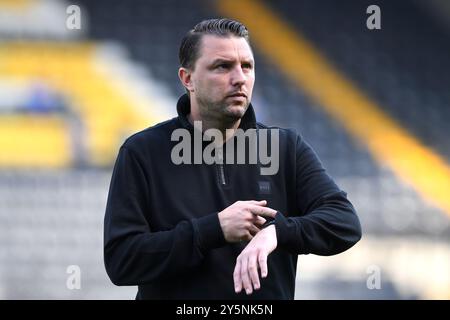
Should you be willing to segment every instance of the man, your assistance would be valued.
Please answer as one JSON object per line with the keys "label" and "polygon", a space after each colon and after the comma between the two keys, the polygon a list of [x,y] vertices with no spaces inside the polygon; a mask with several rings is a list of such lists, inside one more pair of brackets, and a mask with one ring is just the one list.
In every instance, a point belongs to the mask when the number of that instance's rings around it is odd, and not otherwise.
{"label": "man", "polygon": [[[234,144],[238,130],[256,133],[258,143],[263,140],[260,132],[270,129],[256,122],[251,100],[255,76],[255,64],[246,27],[236,21],[225,19],[214,19],[201,22],[184,37],[180,49],[179,77],[187,92],[177,103],[178,117],[149,128],[128,138],[120,149],[112,177],[105,216],[104,245],[105,266],[109,276],[115,285],[138,285],[137,299],[294,299],[297,258],[299,254],[333,255],[349,249],[361,238],[361,228],[353,207],[346,196],[326,173],[316,155],[306,142],[292,130],[271,128],[270,137],[277,137],[269,148],[278,160],[277,171],[262,175],[262,161],[250,162],[252,144]],[[206,155],[210,145],[206,141],[213,141],[212,155],[216,161],[193,161]],[[244,163],[233,162],[228,150],[236,151],[237,156],[247,152]],[[188,148],[179,148],[181,135],[186,138]],[[196,145],[196,136],[201,138],[201,143]],[[186,161],[175,159],[177,155]]]}

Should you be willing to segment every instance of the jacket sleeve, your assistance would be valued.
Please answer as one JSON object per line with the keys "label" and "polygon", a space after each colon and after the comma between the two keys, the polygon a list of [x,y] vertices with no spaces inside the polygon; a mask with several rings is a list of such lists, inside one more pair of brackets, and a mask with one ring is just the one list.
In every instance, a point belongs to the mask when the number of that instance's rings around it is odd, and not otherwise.
{"label": "jacket sleeve", "polygon": [[136,153],[122,145],[113,172],[107,202],[104,224],[104,259],[106,270],[112,282],[117,285],[138,285],[147,283],[184,272],[197,265],[203,260],[205,251],[225,244],[217,213],[212,213],[206,216],[196,219],[181,221],[172,230],[152,232],[149,222],[151,215],[148,195],[150,194],[149,186],[142,162],[138,160]]}
{"label": "jacket sleeve", "polygon": [[339,189],[332,179],[326,172],[317,156],[310,146],[299,136],[297,136],[296,147],[296,200],[299,216],[287,217],[280,213],[276,215],[275,222],[279,247],[296,254],[303,254],[332,255],[340,253],[348,249],[360,240],[362,234],[360,223],[353,206],[347,198],[347,194]]}

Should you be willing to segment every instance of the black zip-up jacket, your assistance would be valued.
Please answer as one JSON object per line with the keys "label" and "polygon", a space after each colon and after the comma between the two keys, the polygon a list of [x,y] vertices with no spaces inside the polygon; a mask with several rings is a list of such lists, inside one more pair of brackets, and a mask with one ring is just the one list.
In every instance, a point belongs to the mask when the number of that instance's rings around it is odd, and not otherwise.
{"label": "black zip-up jacket", "polygon": [[[326,172],[311,147],[294,131],[279,128],[279,171],[274,175],[260,175],[260,164],[174,164],[171,160],[171,150],[179,141],[171,141],[171,134],[175,129],[184,128],[192,133],[194,129],[187,119],[190,109],[189,98],[184,94],[177,103],[178,117],[148,128],[128,138],[120,149],[113,173],[108,197],[104,225],[104,259],[107,273],[115,285],[138,285],[137,299],[294,299],[297,256],[303,254],[334,255],[349,249],[361,238],[361,230],[359,220],[351,203]],[[248,297],[244,291],[239,294],[234,293],[233,272],[237,257],[248,242],[227,243],[219,223],[218,213],[238,200],[268,200],[268,206],[278,211],[275,222],[278,246],[268,257],[268,277],[261,280],[261,288]],[[241,121],[240,129],[267,129],[264,125],[256,122],[251,104]]]}

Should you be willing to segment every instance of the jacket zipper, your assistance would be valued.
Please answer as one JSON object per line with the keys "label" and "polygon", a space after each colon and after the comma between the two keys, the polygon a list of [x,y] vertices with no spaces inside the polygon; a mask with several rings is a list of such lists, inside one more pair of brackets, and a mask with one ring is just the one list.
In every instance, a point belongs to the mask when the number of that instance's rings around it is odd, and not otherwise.
{"label": "jacket zipper", "polygon": [[219,154],[219,159],[218,168],[219,172],[218,172],[220,183],[223,187],[224,186],[227,184],[226,182],[224,168],[223,160],[223,156],[220,152]]}
{"label": "jacket zipper", "polygon": [[224,165],[222,164],[217,165],[219,166],[219,177],[221,185],[226,185],[225,175],[224,170]]}

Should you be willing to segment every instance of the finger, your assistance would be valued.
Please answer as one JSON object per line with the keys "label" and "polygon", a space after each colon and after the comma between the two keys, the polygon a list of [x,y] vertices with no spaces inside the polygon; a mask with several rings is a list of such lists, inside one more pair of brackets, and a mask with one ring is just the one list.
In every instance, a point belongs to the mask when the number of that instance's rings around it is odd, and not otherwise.
{"label": "finger", "polygon": [[261,216],[274,218],[277,212],[276,210],[266,207],[256,206],[252,206],[249,208],[251,213]]}
{"label": "finger", "polygon": [[262,278],[266,278],[268,274],[267,260],[267,256],[261,249],[259,252],[258,258],[258,262],[261,272],[261,276]]}
{"label": "finger", "polygon": [[254,289],[257,290],[260,288],[260,284],[258,271],[257,264],[257,253],[253,253],[255,254],[251,254],[248,261],[248,268],[251,281]]}
{"label": "finger", "polygon": [[265,200],[255,201],[257,200],[248,200],[250,201],[246,201],[250,204],[254,205],[263,206],[267,205],[267,201]]}
{"label": "finger", "polygon": [[256,226],[252,224],[249,229],[250,234],[253,236],[257,234],[260,230],[260,229],[256,227]]}
{"label": "finger", "polygon": [[251,294],[252,292],[252,287],[249,276],[248,271],[248,260],[245,256],[241,261],[241,276],[243,287],[245,290],[247,295]]}
{"label": "finger", "polygon": [[233,274],[234,285],[235,291],[236,293],[240,293],[242,289],[242,281],[240,273],[241,271],[241,264],[239,259],[237,259],[235,267]]}
{"label": "finger", "polygon": [[259,227],[260,226],[264,225],[264,224],[267,220],[262,217],[257,215],[252,215],[254,216],[253,221],[255,225]]}
{"label": "finger", "polygon": [[241,240],[245,241],[249,241],[253,239],[253,235],[248,231],[246,231],[241,239]]}

